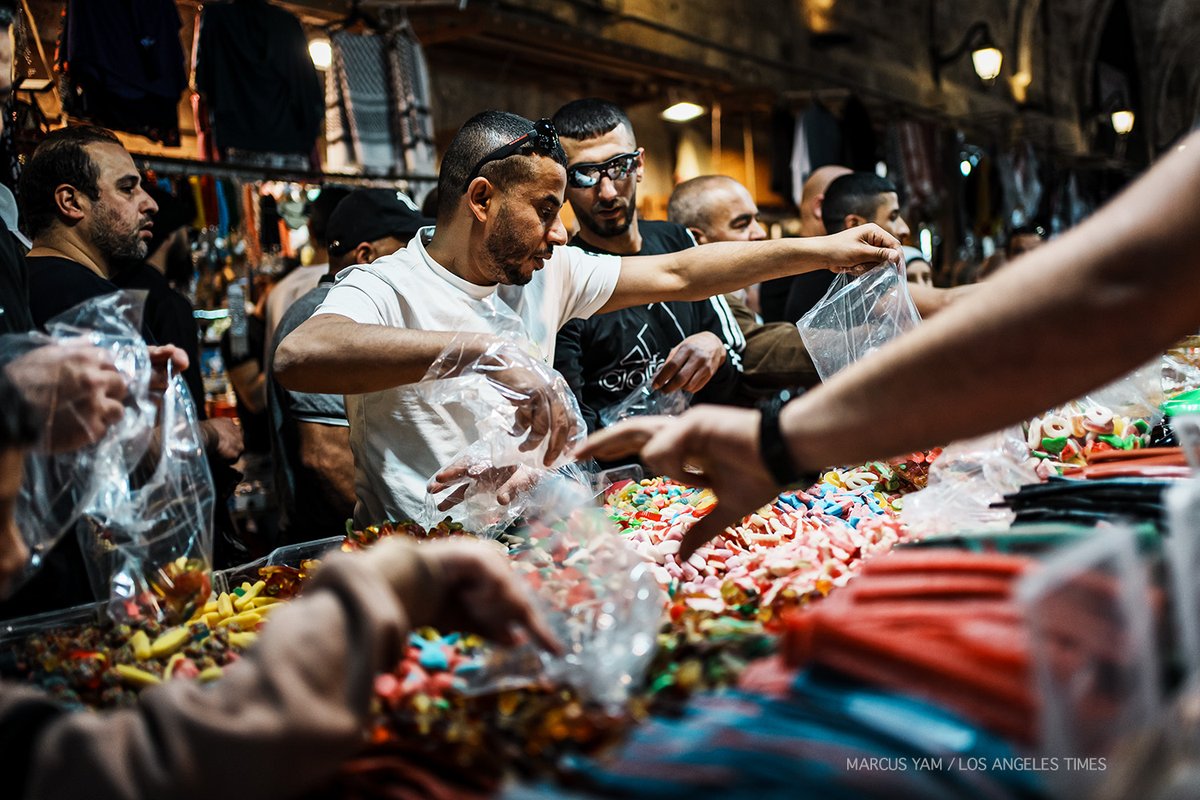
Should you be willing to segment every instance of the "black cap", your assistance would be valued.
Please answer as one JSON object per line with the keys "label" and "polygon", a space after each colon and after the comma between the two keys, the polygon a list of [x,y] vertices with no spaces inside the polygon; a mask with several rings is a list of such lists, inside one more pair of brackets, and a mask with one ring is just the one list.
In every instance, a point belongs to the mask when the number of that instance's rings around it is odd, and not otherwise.
{"label": "black cap", "polygon": [[407,242],[422,228],[434,224],[434,220],[423,216],[415,203],[402,192],[390,189],[372,188],[355,190],[341,201],[330,216],[327,228],[328,248],[331,255],[343,255],[349,252],[361,242],[371,242],[389,235]]}

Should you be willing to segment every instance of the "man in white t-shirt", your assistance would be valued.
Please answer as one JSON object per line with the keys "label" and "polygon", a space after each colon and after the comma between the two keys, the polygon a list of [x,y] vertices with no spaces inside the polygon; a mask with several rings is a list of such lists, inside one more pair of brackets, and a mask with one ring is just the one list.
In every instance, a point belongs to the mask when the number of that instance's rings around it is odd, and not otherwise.
{"label": "man in white t-shirt", "polygon": [[[552,362],[557,329],[570,319],[663,300],[698,300],[770,278],[818,269],[862,270],[883,261],[900,262],[900,243],[877,226],[864,226],[825,238],[718,244],[665,255],[636,257],[597,256],[566,246],[567,234],[559,216],[566,183],[565,158],[549,120],[531,121],[510,113],[489,111],[476,115],[456,134],[441,163],[436,231],[425,228],[406,248],[372,263],[347,268],[314,315],[280,343],[275,359],[276,376],[292,390],[345,393],[356,467],[357,524],[415,516],[424,506],[427,481],[466,445],[461,425],[444,408],[426,404],[413,388],[444,348],[462,333],[523,334]],[[572,416],[557,396],[531,385],[530,371],[515,366],[491,377],[515,386],[513,394],[532,398],[522,410],[530,433],[522,448],[545,445],[545,464],[553,464],[570,441]],[[480,352],[495,338],[484,335],[476,340]]]}

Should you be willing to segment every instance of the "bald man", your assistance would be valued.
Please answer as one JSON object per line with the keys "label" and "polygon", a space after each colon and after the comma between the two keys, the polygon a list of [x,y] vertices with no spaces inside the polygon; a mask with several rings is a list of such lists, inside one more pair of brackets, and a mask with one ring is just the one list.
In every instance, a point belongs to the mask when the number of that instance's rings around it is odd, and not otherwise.
{"label": "bald man", "polygon": [[[799,276],[786,277],[765,282],[760,289],[760,304],[764,322],[784,321],[794,323],[796,319],[785,319],[785,308],[789,294],[798,283],[805,295],[814,297],[814,302],[824,294],[833,278],[833,274],[813,273],[803,281],[796,280]],[[825,228],[822,216],[822,207],[826,189],[835,179],[851,172],[849,168],[839,165],[826,165],[818,168],[811,173],[803,185],[800,207],[800,237],[825,236]]]}
{"label": "bald man", "polygon": [[[780,389],[798,386],[811,387],[820,381],[795,324],[787,322],[762,323],[741,297],[727,293],[726,300],[747,342],[742,355],[743,382],[741,400],[752,402],[772,394]],[[724,175],[706,175],[677,184],[668,203],[668,219],[686,227],[700,244],[725,241],[756,241],[766,238],[766,233],[758,219],[758,209],[748,190],[738,181]]]}

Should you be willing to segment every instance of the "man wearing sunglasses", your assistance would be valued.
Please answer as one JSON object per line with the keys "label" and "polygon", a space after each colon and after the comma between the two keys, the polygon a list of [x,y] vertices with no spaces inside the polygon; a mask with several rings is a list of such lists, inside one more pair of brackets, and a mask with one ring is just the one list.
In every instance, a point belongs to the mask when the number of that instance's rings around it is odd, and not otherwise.
{"label": "man wearing sunglasses", "polygon": [[[698,302],[668,301],[635,306],[568,322],[559,333],[555,362],[575,394],[590,432],[602,426],[603,409],[614,406],[647,383],[662,392],[681,390],[695,394],[695,402],[729,403],[735,399],[741,380],[740,357],[746,341],[726,300],[719,295]],[[625,256],[654,255],[677,252],[695,246],[695,240],[684,226],[671,222],[640,220],[636,204],[638,184],[643,178],[644,150],[637,146],[633,126],[621,107],[597,97],[570,102],[558,110],[553,119],[568,159],[566,196],[581,226],[570,244],[594,253]]]}
{"label": "man wearing sunglasses", "polygon": [[[403,250],[342,272],[320,308],[278,345],[274,364],[279,383],[295,391],[345,393],[356,472],[357,523],[410,517],[425,504],[427,480],[466,447],[468,439],[447,409],[428,405],[414,387],[446,347],[463,342],[462,332],[478,334],[462,347],[483,354],[501,333],[521,332],[548,362],[553,359],[557,332],[568,320],[664,300],[699,300],[773,277],[821,268],[859,272],[882,261],[900,262],[900,243],[876,226],[865,226],[820,239],[715,244],[672,254],[631,258],[594,255],[566,246],[567,234],[559,215],[566,186],[566,161],[550,121],[532,121],[505,112],[484,112],[467,121],[448,147],[441,164],[436,229],[424,228]],[[561,456],[575,433],[573,404],[534,370],[513,361],[489,374],[490,380],[511,389],[504,394],[516,408],[516,435],[523,437],[522,449],[538,448],[548,466]],[[477,353],[459,353],[462,364]]]}

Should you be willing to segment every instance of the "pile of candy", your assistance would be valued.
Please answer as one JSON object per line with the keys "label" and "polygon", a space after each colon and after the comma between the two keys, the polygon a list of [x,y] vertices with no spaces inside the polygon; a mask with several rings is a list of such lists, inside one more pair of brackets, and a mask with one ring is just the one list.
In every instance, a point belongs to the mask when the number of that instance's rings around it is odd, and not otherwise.
{"label": "pile of candy", "polygon": [[1096,404],[1085,407],[1077,403],[1071,403],[1058,410],[1041,417],[1036,417],[1027,424],[1026,440],[1035,458],[1039,459],[1036,469],[1040,477],[1047,478],[1056,476],[1068,465],[1082,466],[1087,464],[1095,454],[1109,451],[1138,449],[1148,446],[1150,439],[1150,425],[1145,419],[1128,417],[1114,413],[1107,407]]}
{"label": "pile of candy", "polygon": [[682,563],[677,557],[684,532],[709,511],[715,501],[711,493],[661,478],[615,485],[606,497],[606,509],[651,569],[672,598],[671,617],[675,622],[691,612],[768,621],[781,609],[843,584],[864,558],[887,550],[906,536],[895,514],[899,507],[899,496],[884,489],[897,478],[889,466],[878,464],[851,470],[832,470],[808,492],[785,492],[771,505],[757,511]]}

